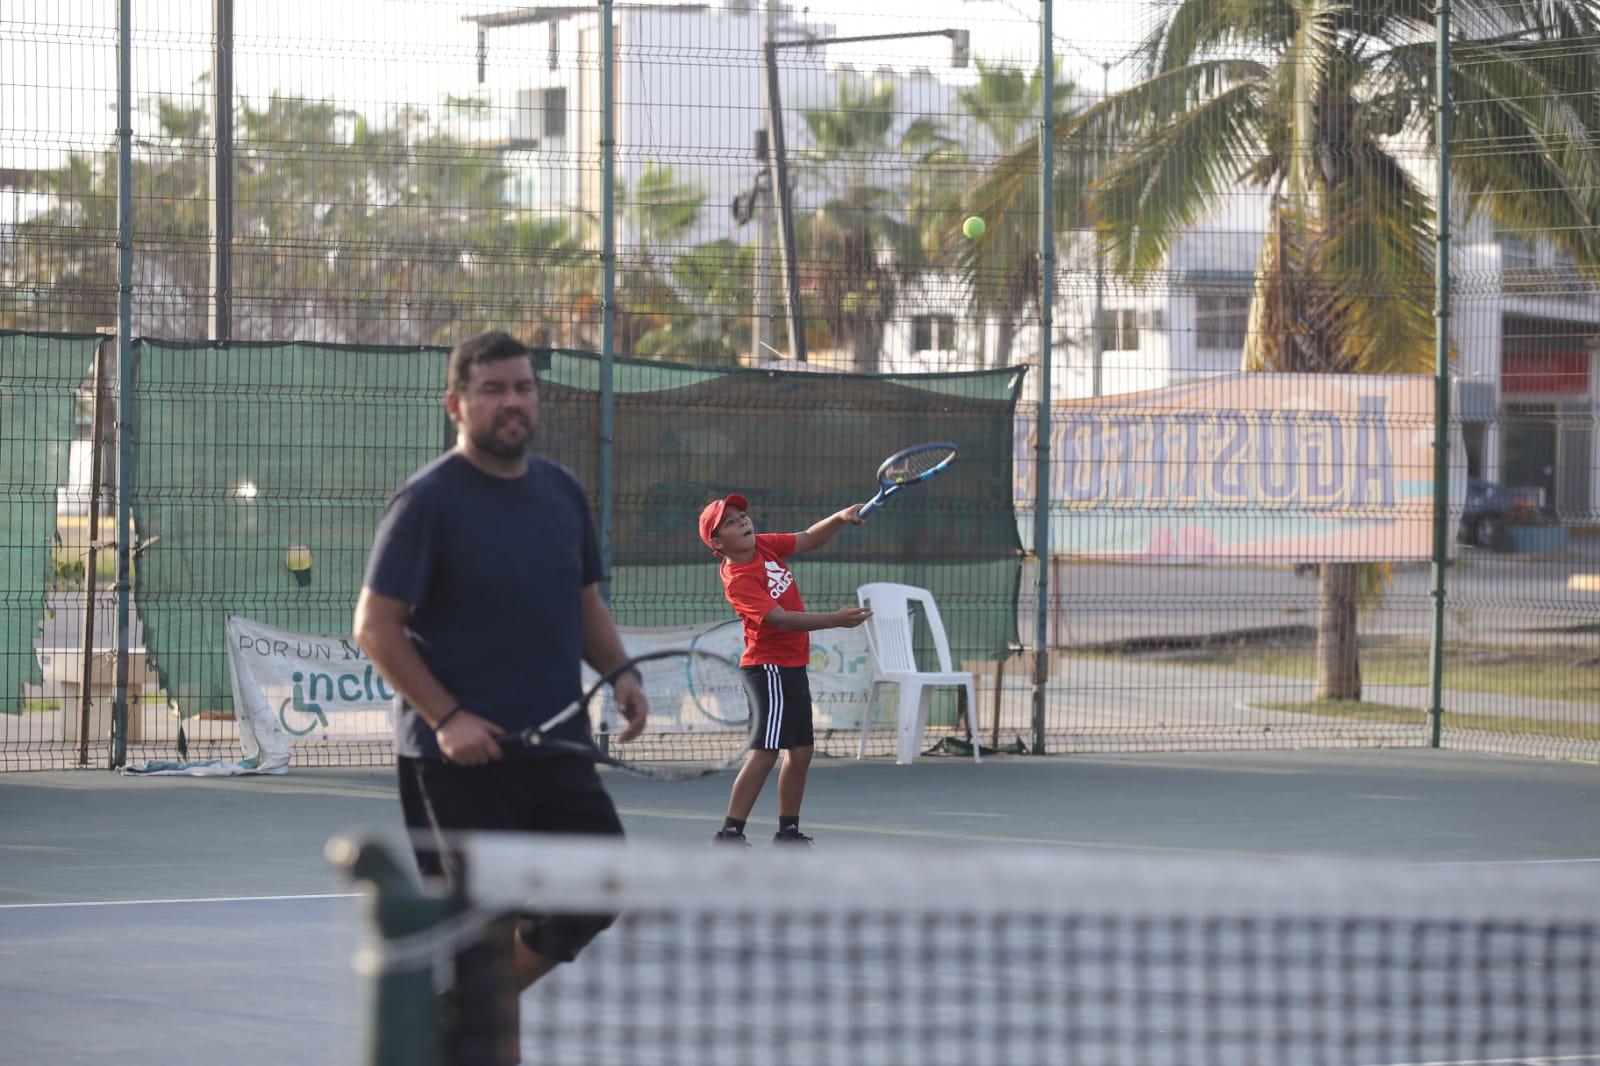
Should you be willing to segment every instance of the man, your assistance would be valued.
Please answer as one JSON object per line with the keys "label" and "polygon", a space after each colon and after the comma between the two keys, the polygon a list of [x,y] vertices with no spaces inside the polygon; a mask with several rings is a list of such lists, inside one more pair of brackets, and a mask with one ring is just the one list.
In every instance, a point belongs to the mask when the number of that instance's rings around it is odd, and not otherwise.
{"label": "man", "polygon": [[[621,835],[621,822],[589,759],[535,750],[503,751],[497,738],[544,722],[581,695],[581,659],[605,675],[628,657],[596,585],[602,576],[593,522],[582,489],[569,471],[529,453],[539,414],[539,390],[531,351],[503,331],[472,336],[451,352],[444,405],[458,432],[455,448],[415,473],[390,501],[376,535],[353,625],[356,639],[399,695],[395,725],[399,792],[423,874],[455,881],[460,872],[446,841],[453,830],[500,830]],[[525,989],[560,962],[569,961],[612,920],[608,915],[526,916],[519,920],[512,949],[516,979]],[[617,705],[627,724],[617,739],[630,740],[643,729],[648,709],[636,675],[625,674],[614,684]],[[585,740],[589,724],[578,715],[550,735]]]}

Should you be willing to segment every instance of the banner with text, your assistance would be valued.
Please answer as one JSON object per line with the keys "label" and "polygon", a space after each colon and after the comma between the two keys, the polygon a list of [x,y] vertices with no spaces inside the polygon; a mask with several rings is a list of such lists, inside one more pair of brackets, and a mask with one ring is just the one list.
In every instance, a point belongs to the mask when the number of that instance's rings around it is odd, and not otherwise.
{"label": "banner with text", "polygon": [[[329,637],[292,632],[234,616],[228,619],[229,660],[238,717],[266,747],[287,749],[294,738],[389,739],[392,734],[391,704],[395,695],[363,652],[349,637]],[[874,669],[863,629],[821,631],[812,635],[809,672],[817,730],[859,728],[861,712],[869,700]],[[664,648],[693,647],[737,662],[743,649],[742,626],[731,621],[667,628],[618,627],[629,656]],[[727,730],[731,726],[707,719],[690,707],[653,706],[649,731],[668,733]],[[585,687],[597,677],[585,668]]]}
{"label": "banner with text", "polygon": [[[1271,560],[1278,561],[1426,560],[1432,554],[1434,381],[1431,377],[1253,373],[1227,375],[1147,392],[1057,403],[1051,408],[1050,549],[1052,554],[1178,562]],[[1016,422],[1014,491],[1023,542],[1032,549],[1036,422],[1024,417]]]}
{"label": "banner with text", "polygon": [[331,637],[292,632],[231,615],[227,622],[228,654],[237,719],[250,723],[256,735],[272,731],[285,738],[392,740],[392,691],[358,645],[348,637]]}

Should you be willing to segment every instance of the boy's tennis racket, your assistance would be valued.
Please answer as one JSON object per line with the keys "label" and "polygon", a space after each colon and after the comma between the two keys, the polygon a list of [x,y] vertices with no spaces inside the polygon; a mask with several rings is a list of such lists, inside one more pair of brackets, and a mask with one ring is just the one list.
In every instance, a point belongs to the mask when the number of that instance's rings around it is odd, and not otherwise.
{"label": "boy's tennis racket", "polygon": [[949,442],[934,442],[916,445],[902,450],[892,455],[881,464],[877,472],[879,489],[875,497],[860,508],[860,517],[865,518],[895,493],[936,476],[950,465],[957,453],[956,445]]}
{"label": "boy's tennis racket", "polygon": [[[757,720],[754,693],[740,668],[723,657],[689,649],[664,649],[637,656],[615,668],[588,689],[582,697],[539,725],[497,738],[502,748],[545,748],[574,753],[641,778],[660,781],[687,781],[721,772],[738,764],[754,743]],[[632,762],[601,751],[595,743],[548,736],[551,730],[579,714],[593,722],[592,713],[615,713],[611,683],[629,671],[637,672],[652,713],[691,709],[745,730],[741,744],[730,738],[726,755],[711,763]]]}

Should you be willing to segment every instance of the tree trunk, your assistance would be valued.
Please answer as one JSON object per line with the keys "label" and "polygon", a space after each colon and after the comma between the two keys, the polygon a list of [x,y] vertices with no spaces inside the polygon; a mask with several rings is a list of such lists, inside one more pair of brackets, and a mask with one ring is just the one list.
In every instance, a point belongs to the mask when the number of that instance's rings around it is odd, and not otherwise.
{"label": "tree trunk", "polygon": [[1003,368],[1009,366],[1016,332],[1016,322],[1014,316],[1002,313],[999,318],[994,359],[991,365],[997,368]]}
{"label": "tree trunk", "polygon": [[883,335],[883,326],[870,320],[856,319],[851,325],[852,352],[854,359],[854,372],[864,374],[875,374],[879,372]]}
{"label": "tree trunk", "polygon": [[1361,697],[1356,595],[1357,589],[1357,563],[1323,563],[1320,567],[1320,593],[1317,636],[1317,698],[1359,701]]}

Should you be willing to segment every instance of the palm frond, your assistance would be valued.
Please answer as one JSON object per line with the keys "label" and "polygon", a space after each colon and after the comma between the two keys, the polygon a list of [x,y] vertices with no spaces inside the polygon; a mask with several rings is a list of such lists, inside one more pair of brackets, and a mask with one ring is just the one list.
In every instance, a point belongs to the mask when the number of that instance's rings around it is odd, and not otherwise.
{"label": "palm frond", "polygon": [[1288,44],[1300,16],[1300,6],[1285,0],[1179,0],[1159,5],[1166,13],[1156,19],[1156,26],[1135,53],[1148,77],[1196,65],[1224,54],[1237,55],[1249,52],[1275,54]]}
{"label": "palm frond", "polygon": [[1196,104],[1162,128],[1151,129],[1120,156],[1100,180],[1092,197],[1091,210],[1102,223],[1114,269],[1133,278],[1141,277],[1162,263],[1179,232],[1197,221],[1221,193],[1237,184],[1262,149],[1260,123],[1263,86],[1247,81],[1224,90]]}
{"label": "palm frond", "polygon": [[1600,278],[1600,105],[1592,89],[1575,91],[1575,84],[1600,85],[1600,56],[1572,54],[1552,57],[1548,46],[1517,42],[1497,45],[1468,44],[1458,50],[1462,69],[1457,76],[1452,169],[1470,212],[1482,210],[1506,229],[1540,230],[1553,244],[1567,252],[1590,278]]}
{"label": "palm frond", "polygon": [[1336,338],[1340,362],[1348,372],[1367,374],[1428,373],[1434,368],[1436,324],[1432,312],[1434,230],[1432,201],[1393,158],[1367,143],[1355,153],[1349,176],[1330,191],[1321,238],[1312,270],[1325,281],[1319,315]]}
{"label": "palm frond", "polygon": [[[1101,175],[1123,158],[1119,146],[1141,143],[1149,134],[1159,136],[1165,127],[1171,141],[1170,123],[1185,110],[1186,103],[1206,101],[1221,93],[1258,85],[1270,71],[1254,61],[1224,59],[1207,62],[1152,78],[1095,103],[1055,123],[1054,148],[1059,160],[1081,161],[1084,175]],[[1008,218],[1037,218],[1037,186],[1039,178],[1039,140],[1033,137],[1002,157],[988,170],[968,198],[966,210],[991,222]],[[1059,197],[1060,219],[1072,226],[1080,215],[1072,197]],[[1101,198],[1091,207],[1101,218],[1111,218],[1114,205]],[[1245,168],[1254,151],[1239,153],[1239,168]],[[1251,90],[1234,99],[1259,100],[1259,90]]]}

